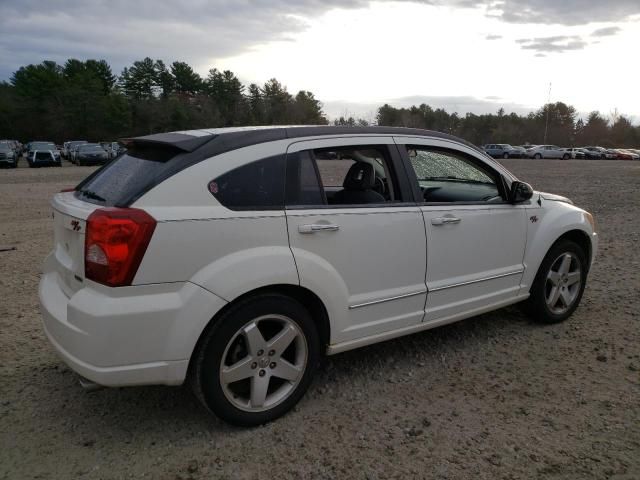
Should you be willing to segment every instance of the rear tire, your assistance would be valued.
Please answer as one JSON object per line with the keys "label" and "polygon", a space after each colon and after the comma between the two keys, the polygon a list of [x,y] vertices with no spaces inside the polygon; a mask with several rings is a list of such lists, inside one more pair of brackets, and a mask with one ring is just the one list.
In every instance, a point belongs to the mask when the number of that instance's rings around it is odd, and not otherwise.
{"label": "rear tire", "polygon": [[588,262],[586,253],[578,244],[569,240],[560,240],[553,245],[541,263],[530,291],[530,296],[524,305],[526,311],[534,321],[542,323],[556,323],[566,320],[578,307],[584,291],[588,270]]}
{"label": "rear tire", "polygon": [[508,159],[509,158],[509,154],[508,153],[504,153],[503,156],[504,159]]}
{"label": "rear tire", "polygon": [[320,357],[320,344],[317,330],[310,314],[300,303],[289,297],[274,293],[265,293],[240,302],[225,312],[205,334],[194,356],[190,377],[191,384],[196,395],[206,408],[228,423],[241,426],[257,426],[271,421],[287,413],[302,397],[310,385]]}
{"label": "rear tire", "polygon": [[570,158],[570,155],[568,154],[564,154],[562,158],[564,160],[566,160]]}
{"label": "rear tire", "polygon": [[539,160],[540,158],[541,160],[542,156],[540,153],[536,153],[534,156],[534,158]]}

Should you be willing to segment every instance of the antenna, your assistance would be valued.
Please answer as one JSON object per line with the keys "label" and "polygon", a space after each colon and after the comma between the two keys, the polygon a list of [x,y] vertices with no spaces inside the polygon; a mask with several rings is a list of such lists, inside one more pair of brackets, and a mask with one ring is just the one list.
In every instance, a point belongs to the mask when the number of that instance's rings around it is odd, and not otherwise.
{"label": "antenna", "polygon": [[547,142],[548,123],[549,121],[550,100],[551,94],[552,83],[550,82],[549,84],[548,99],[546,107],[546,115],[545,128],[544,135],[543,144],[546,144]]}

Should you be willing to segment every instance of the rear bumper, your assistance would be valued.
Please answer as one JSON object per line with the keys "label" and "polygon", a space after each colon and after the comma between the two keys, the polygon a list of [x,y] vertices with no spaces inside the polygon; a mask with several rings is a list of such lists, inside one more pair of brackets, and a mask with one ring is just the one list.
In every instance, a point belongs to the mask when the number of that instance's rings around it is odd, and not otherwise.
{"label": "rear bumper", "polygon": [[[53,347],[68,366],[82,376],[102,386],[123,386],[156,384],[173,385],[181,384],[186,376],[189,360],[199,336],[212,317],[226,302],[213,294],[194,284],[187,282],[114,288],[108,288],[85,280],[86,286],[69,297],[65,294],[57,271],[50,269],[43,274],[39,288],[39,294],[44,330]],[[49,257],[44,267],[56,262]]]}

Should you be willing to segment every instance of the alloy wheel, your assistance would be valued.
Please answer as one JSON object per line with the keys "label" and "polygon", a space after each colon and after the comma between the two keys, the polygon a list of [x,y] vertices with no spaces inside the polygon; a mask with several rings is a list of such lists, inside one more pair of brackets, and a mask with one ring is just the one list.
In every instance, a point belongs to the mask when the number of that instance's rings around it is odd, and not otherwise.
{"label": "alloy wheel", "polygon": [[554,314],[561,315],[568,311],[573,305],[579,295],[582,280],[581,273],[581,266],[579,258],[573,253],[569,252],[565,252],[556,258],[552,264],[546,278],[545,287],[545,299],[548,309]]}
{"label": "alloy wheel", "polygon": [[285,400],[292,394],[300,382],[304,374],[309,353],[306,338],[297,323],[287,316],[272,314],[258,317],[248,322],[231,338],[224,351],[219,369],[219,380],[225,397],[238,409],[250,412],[259,412],[271,409]]}

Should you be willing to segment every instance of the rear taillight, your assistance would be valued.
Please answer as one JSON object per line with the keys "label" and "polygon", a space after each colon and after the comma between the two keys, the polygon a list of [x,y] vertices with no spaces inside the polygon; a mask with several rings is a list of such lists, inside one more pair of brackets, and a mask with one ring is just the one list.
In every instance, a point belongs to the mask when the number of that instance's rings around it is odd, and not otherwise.
{"label": "rear taillight", "polygon": [[130,208],[102,208],[94,211],[88,218],[86,224],[85,247],[85,278],[113,287],[130,285],[136,273],[150,240],[156,225],[156,220],[143,210]]}

